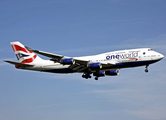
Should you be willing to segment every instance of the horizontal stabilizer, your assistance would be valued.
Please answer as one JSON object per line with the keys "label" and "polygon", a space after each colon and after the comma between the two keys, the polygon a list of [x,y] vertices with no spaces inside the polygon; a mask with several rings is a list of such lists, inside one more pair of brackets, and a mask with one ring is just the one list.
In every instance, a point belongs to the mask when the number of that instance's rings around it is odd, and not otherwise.
{"label": "horizontal stabilizer", "polygon": [[11,64],[16,65],[23,67],[31,67],[35,65],[33,65],[25,64],[12,61],[5,60],[3,61]]}

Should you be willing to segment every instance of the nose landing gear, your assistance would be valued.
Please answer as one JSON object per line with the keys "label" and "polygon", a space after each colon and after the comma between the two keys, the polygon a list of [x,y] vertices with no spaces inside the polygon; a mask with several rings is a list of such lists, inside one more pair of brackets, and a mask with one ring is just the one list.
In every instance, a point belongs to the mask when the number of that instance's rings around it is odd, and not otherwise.
{"label": "nose landing gear", "polygon": [[147,74],[148,70],[148,66],[150,65],[146,65],[145,69],[146,67],[145,71]]}

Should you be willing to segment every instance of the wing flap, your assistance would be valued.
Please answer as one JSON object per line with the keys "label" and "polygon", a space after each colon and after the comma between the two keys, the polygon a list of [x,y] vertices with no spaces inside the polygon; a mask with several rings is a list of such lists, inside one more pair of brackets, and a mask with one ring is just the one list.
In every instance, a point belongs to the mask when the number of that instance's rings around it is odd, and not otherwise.
{"label": "wing flap", "polygon": [[78,64],[74,64],[69,67],[75,71],[80,72],[84,72],[85,68],[86,69],[88,68],[83,65]]}
{"label": "wing flap", "polygon": [[78,66],[72,69],[75,71],[76,69],[76,71],[82,67],[81,65],[79,66]]}

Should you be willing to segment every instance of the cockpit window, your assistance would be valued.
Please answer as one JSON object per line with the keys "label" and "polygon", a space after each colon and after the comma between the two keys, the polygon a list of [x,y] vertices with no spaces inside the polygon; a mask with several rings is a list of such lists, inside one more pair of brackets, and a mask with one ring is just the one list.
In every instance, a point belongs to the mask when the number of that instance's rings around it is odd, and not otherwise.
{"label": "cockpit window", "polygon": [[148,49],[148,51],[154,51],[152,49]]}

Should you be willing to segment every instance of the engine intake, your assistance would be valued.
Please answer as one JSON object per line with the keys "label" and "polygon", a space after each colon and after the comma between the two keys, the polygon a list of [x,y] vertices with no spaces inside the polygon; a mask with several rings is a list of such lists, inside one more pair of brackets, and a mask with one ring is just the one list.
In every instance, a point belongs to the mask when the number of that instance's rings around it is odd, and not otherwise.
{"label": "engine intake", "polygon": [[72,58],[65,58],[61,60],[60,63],[64,65],[71,65],[75,64],[75,60]]}
{"label": "engine intake", "polygon": [[105,74],[111,76],[115,76],[119,74],[119,70],[111,70],[109,71],[105,71]]}

